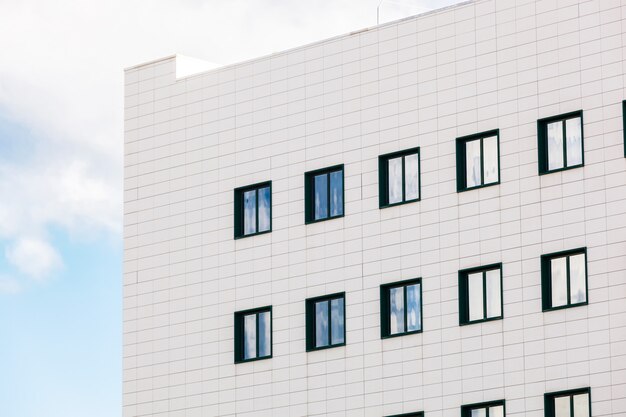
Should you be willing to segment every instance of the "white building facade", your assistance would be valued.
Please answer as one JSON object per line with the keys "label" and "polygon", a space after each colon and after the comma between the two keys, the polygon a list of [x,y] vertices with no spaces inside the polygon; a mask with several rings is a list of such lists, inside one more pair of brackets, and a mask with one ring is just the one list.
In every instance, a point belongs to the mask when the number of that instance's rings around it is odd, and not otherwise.
{"label": "white building facade", "polygon": [[172,57],[127,69],[125,97],[124,361],[123,410],[124,417],[277,416],[358,416],[493,417],[507,416],[548,417],[626,416],[626,171],[624,117],[626,93],[626,0],[476,0],[254,60],[178,78],[180,58]]}

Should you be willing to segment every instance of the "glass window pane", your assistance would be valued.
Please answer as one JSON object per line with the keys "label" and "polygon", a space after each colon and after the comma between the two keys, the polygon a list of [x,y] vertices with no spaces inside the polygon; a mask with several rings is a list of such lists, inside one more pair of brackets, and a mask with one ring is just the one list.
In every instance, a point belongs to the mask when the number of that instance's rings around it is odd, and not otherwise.
{"label": "glass window pane", "polygon": [[585,268],[586,270],[585,261],[585,254],[581,254],[577,255],[569,256],[570,278],[570,299],[572,304],[584,302],[586,301],[586,291]]}
{"label": "glass window pane", "polygon": [[414,284],[406,287],[407,307],[407,331],[416,331],[421,329],[421,311],[420,307],[421,303],[420,288],[420,284]]}
{"label": "glass window pane", "polygon": [[331,334],[332,344],[339,344],[344,343],[344,298],[340,298],[331,300]]}
{"label": "glass window pane", "polygon": [[244,359],[256,358],[256,314],[252,314],[244,316]]}
{"label": "glass window pane", "polygon": [[466,142],[466,187],[470,188],[471,187],[477,186],[482,184],[481,179],[481,167],[480,144],[480,139],[479,139]]}
{"label": "glass window pane", "polygon": [[567,166],[572,166],[582,164],[582,139],[581,118],[579,117],[566,120],[566,144],[567,162]]}
{"label": "glass window pane", "polygon": [[485,138],[484,137],[483,142],[484,170],[484,183],[487,184],[493,183],[498,181],[498,176],[499,172],[498,165],[498,149],[497,136]]}
{"label": "glass window pane", "polygon": [[404,287],[397,287],[389,289],[390,305],[390,334],[402,333],[405,331],[404,318]]}
{"label": "glass window pane", "polygon": [[468,275],[468,284],[469,306],[469,320],[471,321],[484,319],[483,304],[483,272]]}
{"label": "glass window pane", "polygon": [[589,398],[587,393],[583,394],[574,395],[573,401],[574,403],[574,417],[590,417],[589,408]]}
{"label": "glass window pane", "polygon": [[244,192],[244,235],[256,233],[256,190],[252,190]]}
{"label": "glass window pane", "polygon": [[267,231],[270,230],[270,187],[265,187],[258,190],[258,204],[259,226],[259,232]]}
{"label": "glass window pane", "polygon": [[413,154],[405,156],[405,200],[419,199],[419,155],[417,154]]}
{"label": "glass window pane", "polygon": [[564,167],[563,154],[563,124],[562,120],[557,122],[549,123],[547,126],[547,133],[548,139],[547,143],[548,159],[548,169],[550,170],[562,168]]}
{"label": "glass window pane", "polygon": [[498,406],[489,407],[489,417],[504,417],[504,406],[500,405]]}
{"label": "glass window pane", "polygon": [[555,413],[555,417],[571,417],[570,410],[570,396],[566,396],[562,397],[557,397],[554,399]]}
{"label": "glass window pane", "polygon": [[389,204],[397,203],[402,201],[402,156],[397,158],[389,159],[388,162],[388,196]]}
{"label": "glass window pane", "polygon": [[314,177],[314,205],[314,217],[316,220],[323,219],[328,217],[328,183],[327,185],[328,178],[328,174],[322,174]]}
{"label": "glass window pane", "polygon": [[487,309],[487,316],[488,318],[501,316],[502,312],[501,311],[502,304],[501,303],[501,273],[500,268],[496,270],[491,270],[486,272],[486,291],[487,301],[486,305]]}
{"label": "glass window pane", "polygon": [[259,357],[262,357],[271,355],[271,321],[270,312],[263,312],[258,314],[259,326]]}
{"label": "glass window pane", "polygon": [[328,301],[323,301],[315,303],[315,321],[316,343],[316,347],[328,346],[329,342],[328,337]]}
{"label": "glass window pane", "polygon": [[486,408],[479,408],[475,409],[472,409],[471,412],[471,417],[486,417]]}
{"label": "glass window pane", "polygon": [[551,291],[552,295],[551,299],[552,303],[552,307],[562,306],[567,304],[567,288],[566,265],[566,257],[551,259]]}
{"label": "glass window pane", "polygon": [[343,171],[336,171],[331,173],[330,174],[330,188],[331,196],[330,205],[331,217],[341,215],[343,214]]}

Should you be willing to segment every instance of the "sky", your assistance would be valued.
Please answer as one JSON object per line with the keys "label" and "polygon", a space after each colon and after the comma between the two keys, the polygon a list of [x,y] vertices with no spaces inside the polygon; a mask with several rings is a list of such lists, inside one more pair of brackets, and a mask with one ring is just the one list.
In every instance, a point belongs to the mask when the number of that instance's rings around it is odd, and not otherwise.
{"label": "sky", "polygon": [[[224,65],[264,55],[375,25],[379,0],[121,0],[0,0],[0,381],[0,417],[121,417],[121,312],[123,117],[123,68],[176,53]],[[383,0],[379,10],[381,23],[453,4],[460,0]]]}

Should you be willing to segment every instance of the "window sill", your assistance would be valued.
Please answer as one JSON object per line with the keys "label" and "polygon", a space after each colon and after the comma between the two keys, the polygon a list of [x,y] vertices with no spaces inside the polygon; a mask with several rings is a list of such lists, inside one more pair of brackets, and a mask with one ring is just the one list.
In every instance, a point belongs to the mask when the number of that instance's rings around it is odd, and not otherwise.
{"label": "window sill", "polygon": [[460,322],[459,325],[462,326],[466,326],[483,323],[496,321],[500,320],[504,320],[502,314],[501,316],[493,317],[479,320],[464,322]]}
{"label": "window sill", "polygon": [[252,362],[253,362],[261,360],[271,359],[273,356],[274,355],[268,355],[270,356],[266,356],[248,359],[243,359],[235,360],[234,363],[237,364]]}
{"label": "window sill", "polygon": [[561,306],[544,308],[543,307],[542,312],[544,312],[555,311],[560,310],[577,307],[584,306],[588,305],[589,303],[590,302],[586,301],[585,302]]}
{"label": "window sill", "polygon": [[345,217],[344,216],[344,214],[340,215],[337,215],[337,216],[320,219],[314,220],[305,220],[305,225],[323,222],[326,221],[332,220]]}
{"label": "window sill", "polygon": [[499,180],[496,182],[490,183],[476,186],[468,188],[465,188],[457,189],[457,193],[458,193],[480,189],[498,185],[500,185],[500,180]]}
{"label": "window sill", "polygon": [[386,339],[404,336],[415,334],[418,334],[423,332],[423,329],[419,329],[421,330],[417,330],[408,332],[399,333],[395,334],[383,335],[381,335],[381,339]]}
{"label": "window sill", "polygon": [[546,175],[554,173],[561,172],[565,171],[582,167],[584,167],[584,161],[582,164],[561,168],[550,170],[543,171],[539,171],[539,176]]}
{"label": "window sill", "polygon": [[316,351],[325,350],[333,348],[341,347],[346,346],[346,345],[345,341],[344,343],[331,345],[327,346],[317,347],[308,348],[307,347],[306,352],[312,352]]}
{"label": "window sill", "polygon": [[267,234],[272,232],[272,230],[271,229],[266,231],[255,233],[245,235],[235,236],[234,239],[237,240],[252,237]]}
{"label": "window sill", "polygon": [[382,209],[399,206],[412,203],[421,201],[421,196],[420,198],[408,200],[400,202],[394,203],[389,204],[379,205],[379,208]]}

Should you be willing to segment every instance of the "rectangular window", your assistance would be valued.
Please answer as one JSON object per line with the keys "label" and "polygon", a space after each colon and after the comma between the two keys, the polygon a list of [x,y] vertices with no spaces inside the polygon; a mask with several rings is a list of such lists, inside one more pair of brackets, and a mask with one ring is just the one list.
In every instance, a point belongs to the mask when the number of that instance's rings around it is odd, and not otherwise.
{"label": "rectangular window", "polygon": [[312,298],[306,300],[306,337],[307,351],[327,348],[345,345],[345,293],[341,293],[320,297]]}
{"label": "rectangular window", "polygon": [[591,411],[590,388],[584,388],[582,389],[572,390],[553,393],[547,393],[544,397],[545,417],[591,417]]}
{"label": "rectangular window", "polygon": [[235,217],[234,231],[235,239],[259,234],[266,233],[271,231],[271,181],[258,184],[234,189],[234,219]]}
{"label": "rectangular window", "polygon": [[234,346],[235,363],[268,358],[272,357],[272,339],[271,306],[258,309],[236,312],[234,317],[235,323]]}
{"label": "rectangular window", "polygon": [[541,256],[542,283],[543,311],[549,310],[587,304],[587,281],[586,258],[586,248],[582,248],[573,250],[551,254]]}
{"label": "rectangular window", "polygon": [[462,406],[461,411],[461,417],[505,417],[505,400],[497,401]]}
{"label": "rectangular window", "polygon": [[539,175],[584,166],[583,110],[544,119],[538,120],[538,153]]}
{"label": "rectangular window", "polygon": [[420,158],[419,147],[379,156],[379,206],[382,208],[400,204],[412,202],[420,200]]}
{"label": "rectangular window", "polygon": [[492,265],[475,268],[467,269],[459,271],[459,319],[460,325],[470,324],[485,321],[499,319],[503,318],[502,297],[502,264],[494,264]]}
{"label": "rectangular window", "polygon": [[337,166],[309,172],[305,173],[305,223],[310,223],[344,216],[344,176],[343,165]]}
{"label": "rectangular window", "polygon": [[623,118],[623,127],[624,149],[624,155],[626,158],[626,100],[622,102]]}
{"label": "rectangular window", "polygon": [[381,337],[384,338],[420,332],[422,331],[422,299],[421,278],[388,284],[381,285],[380,290],[381,314]]}
{"label": "rectangular window", "polygon": [[458,138],[456,141],[457,163],[457,191],[459,192],[496,184],[500,184],[499,147],[499,130],[495,130]]}

